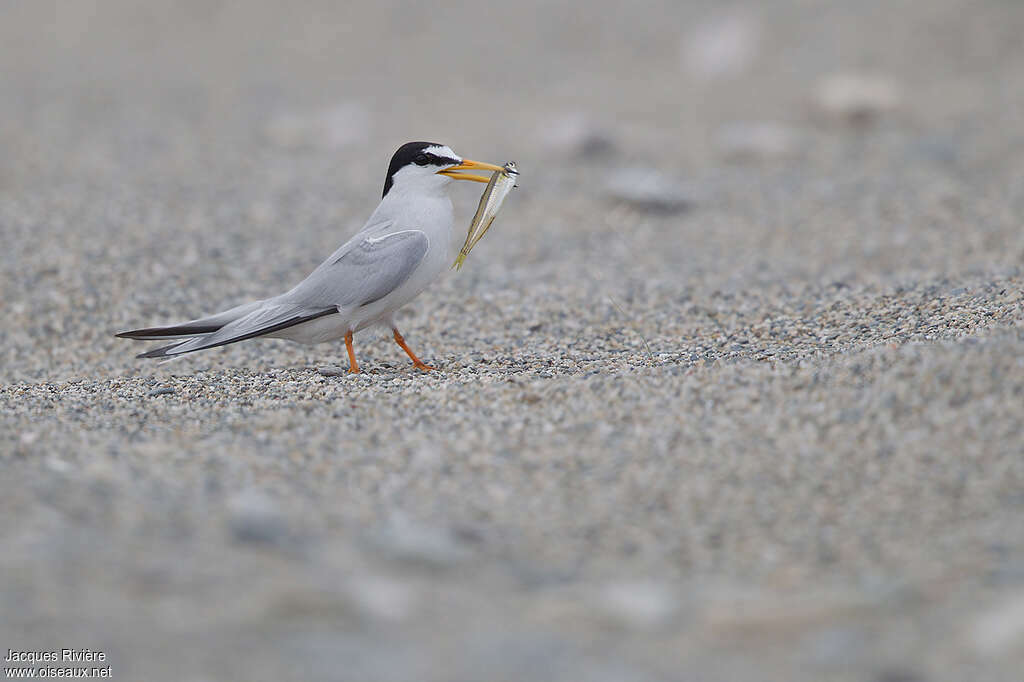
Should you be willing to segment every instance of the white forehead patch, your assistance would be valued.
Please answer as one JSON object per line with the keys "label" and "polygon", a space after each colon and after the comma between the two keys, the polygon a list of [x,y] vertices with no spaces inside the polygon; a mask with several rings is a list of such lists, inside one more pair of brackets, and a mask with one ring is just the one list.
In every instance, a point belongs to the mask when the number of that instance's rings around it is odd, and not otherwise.
{"label": "white forehead patch", "polygon": [[451,148],[445,145],[434,145],[424,149],[425,153],[434,155],[445,158],[452,158],[461,161],[462,159],[459,155],[455,154]]}

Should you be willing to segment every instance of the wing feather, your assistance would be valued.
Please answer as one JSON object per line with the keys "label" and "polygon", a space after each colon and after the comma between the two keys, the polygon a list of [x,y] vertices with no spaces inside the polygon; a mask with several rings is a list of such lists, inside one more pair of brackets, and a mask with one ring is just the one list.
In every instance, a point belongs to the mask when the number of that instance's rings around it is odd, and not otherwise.
{"label": "wing feather", "polygon": [[423,232],[418,230],[403,230],[376,235],[365,232],[337,252],[294,289],[280,297],[280,301],[313,308],[330,305],[343,309],[364,306],[382,298],[402,285],[412,274],[422,261],[429,246],[429,240]]}

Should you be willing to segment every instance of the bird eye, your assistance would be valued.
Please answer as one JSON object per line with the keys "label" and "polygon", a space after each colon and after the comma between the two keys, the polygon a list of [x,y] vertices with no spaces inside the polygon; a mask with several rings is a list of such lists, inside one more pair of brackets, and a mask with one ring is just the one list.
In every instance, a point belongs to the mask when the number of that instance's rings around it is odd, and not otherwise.
{"label": "bird eye", "polygon": [[423,166],[427,165],[428,161],[428,157],[424,154],[419,154],[414,161],[417,165]]}

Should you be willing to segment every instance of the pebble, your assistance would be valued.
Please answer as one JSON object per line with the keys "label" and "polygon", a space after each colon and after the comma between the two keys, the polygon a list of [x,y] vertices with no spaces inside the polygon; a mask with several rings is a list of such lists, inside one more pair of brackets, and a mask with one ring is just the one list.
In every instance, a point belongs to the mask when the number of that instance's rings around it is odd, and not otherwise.
{"label": "pebble", "polygon": [[642,211],[665,214],[678,213],[693,207],[697,202],[697,193],[690,187],[656,170],[642,167],[625,167],[611,172],[606,179],[605,186],[606,195],[611,199]]}
{"label": "pebble", "polygon": [[1000,603],[975,617],[969,626],[966,637],[970,645],[978,655],[987,657],[994,656],[1004,656],[1014,654],[1018,656],[1024,655],[1024,590],[1010,595]]}
{"label": "pebble", "polygon": [[354,601],[366,614],[374,619],[393,623],[406,621],[413,615],[420,600],[420,596],[417,589],[411,582],[378,576],[365,576],[348,582],[348,591]]}
{"label": "pebble", "polygon": [[386,554],[401,562],[431,568],[442,568],[451,566],[468,558],[469,552],[466,546],[460,542],[456,534],[445,528],[436,527],[413,521],[400,514],[396,514],[385,527],[378,530],[372,537],[372,543]]}
{"label": "pebble", "polygon": [[228,514],[227,525],[232,537],[238,542],[258,544],[276,544],[282,542],[288,535],[288,525],[277,504],[266,494],[251,489],[236,494],[228,502],[226,506]]}
{"label": "pebble", "polygon": [[761,22],[757,14],[745,8],[735,8],[710,15],[697,23],[684,40],[681,53],[683,66],[690,75],[700,80],[709,81],[722,78],[736,76],[751,68],[760,51],[762,28]]}
{"label": "pebble", "polygon": [[553,115],[546,119],[545,127],[541,132],[545,144],[552,152],[569,158],[590,159],[609,156],[615,152],[617,147],[612,134],[607,126],[600,125],[589,116],[580,112],[558,115]]}
{"label": "pebble", "polygon": [[671,586],[650,582],[621,582],[607,585],[600,591],[599,602],[610,617],[628,627],[639,629],[652,629],[662,627],[669,623],[678,610],[678,600]]}
{"label": "pebble", "polygon": [[818,83],[815,94],[815,102],[819,113],[827,119],[853,125],[864,125],[873,123],[882,116],[893,113],[900,107],[903,98],[901,85],[893,79],[882,74],[858,73],[835,73],[824,78]]}
{"label": "pebble", "polygon": [[793,129],[775,123],[754,121],[731,123],[719,129],[715,136],[715,143],[722,157],[730,161],[771,161],[791,157],[796,154],[798,145],[798,135]]}

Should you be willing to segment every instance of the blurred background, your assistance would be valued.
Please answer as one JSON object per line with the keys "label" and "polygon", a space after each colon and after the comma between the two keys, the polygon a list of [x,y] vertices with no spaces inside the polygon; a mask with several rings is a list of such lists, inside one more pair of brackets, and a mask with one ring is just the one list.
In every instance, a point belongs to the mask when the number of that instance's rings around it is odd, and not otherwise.
{"label": "blurred background", "polygon": [[[1024,252],[1024,5],[1016,0],[767,0],[763,2],[299,2],[9,1],[0,3],[0,374],[4,390],[0,648],[94,647],[109,651],[116,679],[570,680],[798,679],[906,682],[1019,679],[1024,653],[1024,540],[1021,529],[1020,371],[1021,267]],[[166,369],[140,365],[111,331],[193,317],[289,287],[360,226],[378,202],[390,154],[404,141],[438,140],[473,160],[519,163],[520,186],[463,271],[408,313],[406,337],[421,356],[456,363],[480,351],[545,366],[495,375],[509,391],[534,390],[506,407],[517,424],[478,416],[498,401],[488,387],[424,394],[403,384],[398,397],[366,389],[358,418],[331,404],[259,402],[245,392],[335,359],[336,349],[267,345],[235,347]],[[560,377],[565,405],[585,390],[557,362],[570,355],[595,373],[614,370],[607,413],[549,414],[544,382]],[[701,435],[679,441],[658,426],[702,410]],[[996,344],[930,350],[915,345],[994,331]],[[830,361],[850,394],[809,394]],[[201,378],[157,407],[149,390],[197,372]],[[593,456],[570,478],[547,471],[580,450]],[[393,362],[392,349],[365,341],[366,365]],[[455,191],[466,225],[479,196]],[[899,356],[843,356],[891,344]],[[797,329],[776,345],[771,317]],[[823,459],[786,460],[810,442]],[[751,385],[762,386],[750,402],[729,402]]]}

